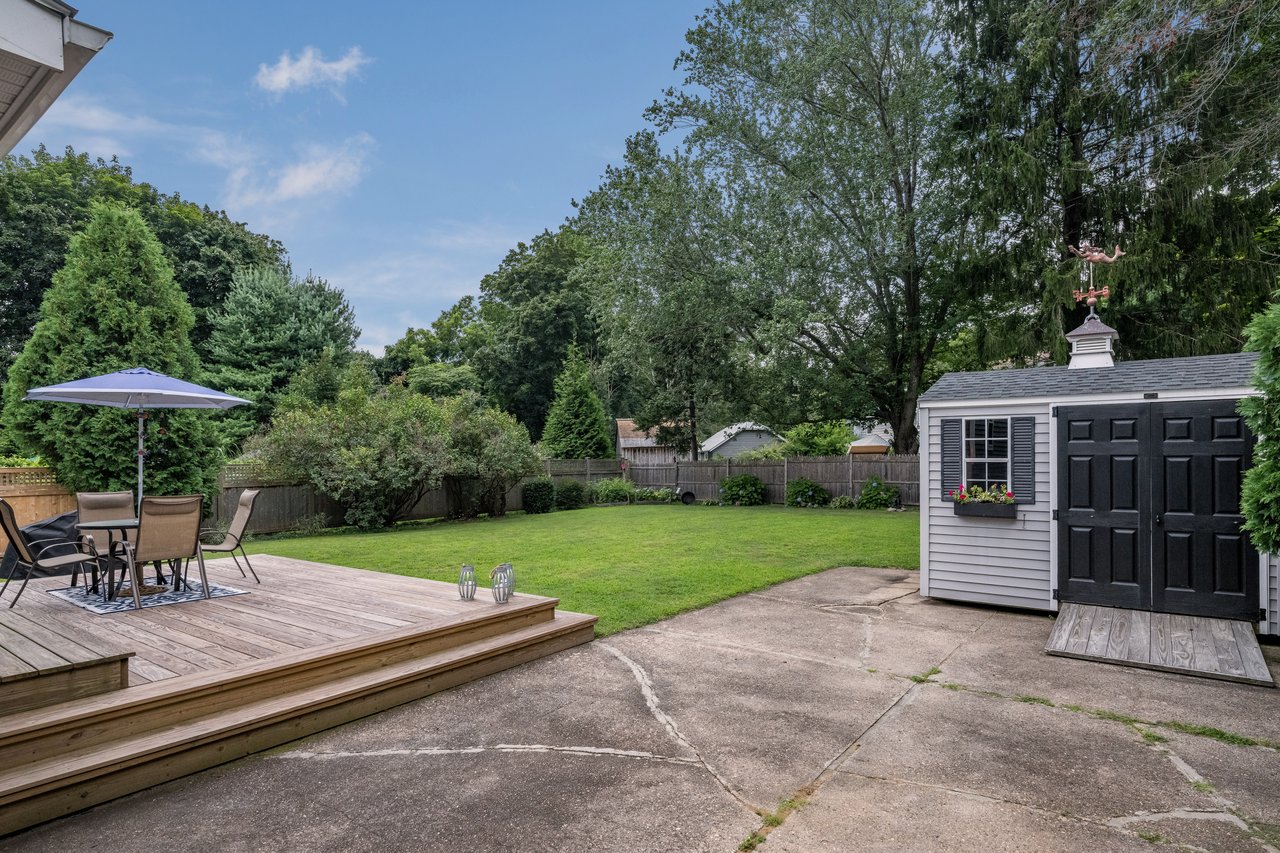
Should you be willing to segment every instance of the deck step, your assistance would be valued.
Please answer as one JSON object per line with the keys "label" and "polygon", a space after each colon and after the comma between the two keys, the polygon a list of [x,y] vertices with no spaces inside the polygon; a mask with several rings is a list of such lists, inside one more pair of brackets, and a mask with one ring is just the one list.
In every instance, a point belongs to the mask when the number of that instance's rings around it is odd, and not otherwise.
{"label": "deck step", "polygon": [[17,723],[0,738],[0,835],[302,737],[590,640],[596,619],[592,616],[554,611],[555,599],[542,599],[537,606],[496,610],[495,619],[477,622],[474,617],[426,630],[401,629],[334,644],[319,658],[312,649],[306,660],[273,659],[226,671],[183,677],[190,682],[175,694],[172,679],[165,693],[146,685],[45,710],[42,725],[37,714],[15,714],[5,721]]}

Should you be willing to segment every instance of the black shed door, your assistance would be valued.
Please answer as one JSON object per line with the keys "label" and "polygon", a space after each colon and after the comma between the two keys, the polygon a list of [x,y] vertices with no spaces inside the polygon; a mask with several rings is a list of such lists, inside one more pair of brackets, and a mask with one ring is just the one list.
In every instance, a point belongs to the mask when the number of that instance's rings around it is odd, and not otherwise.
{"label": "black shed door", "polygon": [[1251,458],[1252,439],[1232,400],[1059,408],[1058,417],[1060,480],[1059,487],[1060,597],[1066,600],[1175,613],[1253,620],[1259,607],[1259,560],[1241,527],[1240,485]]}

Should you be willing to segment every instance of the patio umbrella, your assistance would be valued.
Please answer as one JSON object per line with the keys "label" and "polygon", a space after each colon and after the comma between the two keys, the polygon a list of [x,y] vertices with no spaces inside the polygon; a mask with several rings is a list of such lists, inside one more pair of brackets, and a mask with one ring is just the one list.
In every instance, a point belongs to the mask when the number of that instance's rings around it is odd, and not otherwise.
{"label": "patio umbrella", "polygon": [[56,385],[30,389],[24,399],[31,400],[78,403],[137,410],[137,498],[140,506],[143,492],[144,462],[144,430],[145,410],[159,408],[198,408],[227,409],[250,401],[138,367]]}

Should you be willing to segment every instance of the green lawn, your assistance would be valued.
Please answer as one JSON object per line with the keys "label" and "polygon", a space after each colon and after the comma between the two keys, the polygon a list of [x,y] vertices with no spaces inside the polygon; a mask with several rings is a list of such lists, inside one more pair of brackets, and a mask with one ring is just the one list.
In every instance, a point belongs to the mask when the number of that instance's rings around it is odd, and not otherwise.
{"label": "green lawn", "polygon": [[430,524],[380,533],[315,536],[250,542],[250,553],[261,553],[454,582],[461,563],[473,563],[486,584],[488,570],[500,562],[514,563],[518,591],[558,597],[565,609],[599,615],[598,635],[640,626],[730,597],[840,565],[918,568],[919,518],[918,512],[795,509],[775,506],[745,508],[666,505],[596,507],[541,515],[514,515],[500,519]]}

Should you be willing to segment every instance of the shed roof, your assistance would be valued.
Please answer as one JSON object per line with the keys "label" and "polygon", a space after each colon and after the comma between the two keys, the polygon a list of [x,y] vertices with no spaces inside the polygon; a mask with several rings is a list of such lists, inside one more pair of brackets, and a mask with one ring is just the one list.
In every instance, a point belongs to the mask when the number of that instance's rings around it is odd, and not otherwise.
{"label": "shed roof", "polygon": [[717,432],[704,441],[700,447],[701,451],[709,453],[714,451],[742,432],[764,432],[774,439],[779,439],[779,436],[766,426],[755,422],[740,422],[726,427]]}
{"label": "shed roof", "polygon": [[1107,393],[1144,392],[1240,388],[1250,387],[1258,354],[1250,352],[1219,355],[1118,362],[1114,366],[1074,370],[1064,366],[947,373],[919,398],[921,403],[989,399],[1011,399],[1031,397],[1082,397]]}

